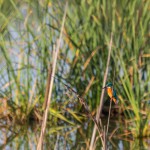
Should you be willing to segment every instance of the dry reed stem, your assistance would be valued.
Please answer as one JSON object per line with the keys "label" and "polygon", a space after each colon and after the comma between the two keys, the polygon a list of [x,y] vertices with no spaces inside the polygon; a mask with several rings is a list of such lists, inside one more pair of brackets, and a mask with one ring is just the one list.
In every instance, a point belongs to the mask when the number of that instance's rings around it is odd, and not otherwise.
{"label": "dry reed stem", "polygon": [[[111,32],[111,37],[109,45],[108,54],[107,60],[107,64],[104,76],[103,84],[103,88],[106,84],[106,83],[108,72],[109,65],[110,61],[110,57],[112,48],[112,41],[113,35]],[[98,122],[98,120],[99,120],[102,109],[103,104],[104,90],[102,90],[100,100],[100,104],[97,110],[96,118]],[[92,136],[90,146],[90,150],[93,150],[95,137],[96,135],[96,126],[94,125],[93,133]]]}
{"label": "dry reed stem", "polygon": [[105,148],[103,149],[107,149],[107,141],[108,131],[110,118],[110,115],[112,103],[112,99],[110,99],[110,103],[109,112],[107,124],[107,127],[105,135]]}
{"label": "dry reed stem", "polygon": [[95,78],[94,75],[93,75],[90,81],[83,94],[82,95],[83,98],[85,95],[89,90]]}
{"label": "dry reed stem", "polygon": [[110,141],[112,137],[118,129],[120,127],[116,127],[112,132],[110,136],[109,135],[109,139]]}
{"label": "dry reed stem", "polygon": [[57,43],[56,51],[55,51],[53,56],[54,58],[52,66],[52,69],[50,81],[49,93],[48,96],[47,105],[44,112],[42,124],[40,136],[38,141],[37,150],[41,150],[42,149],[42,145],[44,137],[44,135],[46,127],[47,120],[49,108],[51,99],[52,90],[54,78],[51,77],[55,75],[55,71],[57,59],[58,53],[60,48],[60,44],[62,37],[62,35],[64,27],[65,20],[67,11],[68,4],[66,1],[65,10],[62,23],[61,30],[58,42]]}
{"label": "dry reed stem", "polygon": [[[99,135],[99,136],[101,139],[101,141],[104,148],[104,144],[103,133],[100,128],[96,119],[92,114],[85,100],[83,99],[85,98],[83,98],[74,90],[70,87],[64,83],[62,82],[67,88],[69,91],[74,93],[78,99],[79,101],[84,107],[88,114],[88,115],[93,121],[98,131]],[[59,80],[58,78],[54,77],[55,78]]]}
{"label": "dry reed stem", "polygon": [[[47,82],[45,95],[44,99],[43,108],[45,111],[47,104],[49,94],[50,84],[52,71],[52,67],[53,66],[49,65],[48,75]],[[55,49],[55,48],[54,47],[54,49]]]}
{"label": "dry reed stem", "polygon": [[102,149],[105,150],[107,150],[106,137],[107,139],[106,134],[106,126],[104,126],[104,133],[103,131],[104,139],[104,145]]}
{"label": "dry reed stem", "polygon": [[98,130],[100,138],[101,136],[102,138],[102,133],[99,128],[99,126],[95,117],[94,117],[89,109],[89,108],[85,100],[83,99],[85,98],[83,98],[75,91],[67,85],[63,83],[69,90],[70,91],[74,93],[77,97],[78,98],[80,103],[84,106],[85,110],[89,113],[88,114],[91,118],[95,124]]}
{"label": "dry reed stem", "polygon": [[100,47],[99,45],[95,50],[93,50],[91,54],[85,62],[83,66],[83,73],[85,71],[91,60],[94,56]]}
{"label": "dry reed stem", "polygon": [[112,98],[110,101],[109,113],[107,125],[106,136],[107,138],[109,125],[110,115],[112,103]]}

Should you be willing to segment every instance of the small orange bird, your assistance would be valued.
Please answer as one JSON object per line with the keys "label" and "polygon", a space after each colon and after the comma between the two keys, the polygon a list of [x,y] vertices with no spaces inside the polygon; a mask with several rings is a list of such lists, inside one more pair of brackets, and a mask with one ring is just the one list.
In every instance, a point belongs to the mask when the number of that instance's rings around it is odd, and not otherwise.
{"label": "small orange bird", "polygon": [[113,84],[111,83],[107,83],[105,87],[102,89],[105,89],[106,88],[108,96],[109,94],[110,99],[114,101],[115,104],[117,104],[118,97],[117,96],[116,91],[113,87]]}

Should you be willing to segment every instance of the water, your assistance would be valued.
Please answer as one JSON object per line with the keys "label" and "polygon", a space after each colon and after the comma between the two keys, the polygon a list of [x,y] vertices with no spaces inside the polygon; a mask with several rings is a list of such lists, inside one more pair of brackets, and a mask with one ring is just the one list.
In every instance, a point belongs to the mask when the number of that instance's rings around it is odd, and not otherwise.
{"label": "water", "polygon": [[[79,124],[73,127],[69,126],[49,126],[46,131],[45,139],[44,144],[44,149],[69,150],[75,150],[88,149],[88,147],[90,143],[91,132],[92,127],[91,120],[89,120],[89,121],[82,124]],[[37,122],[33,122],[29,124],[24,123],[19,125],[14,124],[14,126],[10,121],[9,123],[6,121],[1,121],[0,126],[0,149],[11,150],[11,149],[26,150],[35,150],[36,148],[40,132],[40,124]],[[150,138],[144,138],[142,139],[134,138],[130,135],[121,136],[121,133],[119,133],[120,129],[123,125],[119,124],[121,125],[108,142],[107,141],[108,149],[115,150],[124,150],[131,149],[135,150],[136,149],[145,150],[150,149]],[[119,123],[112,120],[110,120],[109,136],[111,134],[116,127],[114,124]],[[97,139],[97,149],[101,149],[100,140],[101,139]],[[50,123],[49,121],[48,124]]]}

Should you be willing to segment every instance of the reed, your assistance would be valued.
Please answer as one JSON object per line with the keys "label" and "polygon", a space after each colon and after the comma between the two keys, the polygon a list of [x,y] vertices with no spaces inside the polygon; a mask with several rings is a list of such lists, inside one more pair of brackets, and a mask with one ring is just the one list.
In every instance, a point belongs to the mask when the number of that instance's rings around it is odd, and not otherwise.
{"label": "reed", "polygon": [[56,64],[59,51],[60,47],[60,43],[62,38],[62,34],[65,22],[66,15],[68,6],[68,3],[66,3],[64,14],[62,22],[62,25],[60,34],[56,49],[56,50],[54,49],[53,57],[53,61],[52,68],[48,68],[52,70],[52,71],[48,73],[50,73],[48,77],[48,82],[50,85],[46,88],[48,88],[47,92],[48,90],[48,97],[46,96],[47,98],[45,102],[45,107],[43,117],[41,129],[41,133],[39,139],[37,147],[37,150],[41,150],[42,149],[43,139],[44,141],[44,136],[46,128],[46,126],[48,115],[50,105],[51,99],[52,94],[53,82],[54,79],[51,77],[55,75]]}
{"label": "reed", "polygon": [[[135,1],[130,1],[126,0],[122,1],[115,0],[112,2],[103,0],[93,1],[79,1],[73,0],[68,2],[68,6],[67,15],[65,21],[65,25],[62,32],[63,35],[60,43],[61,47],[57,60],[56,71],[57,76],[65,79],[65,83],[70,83],[80,97],[84,97],[89,108],[92,114],[98,109],[99,105],[104,103],[100,100],[103,84],[103,80],[106,75],[106,68],[108,68],[107,81],[114,81],[117,88],[120,108],[124,116],[123,119],[128,125],[128,133],[132,133],[132,136],[139,137],[149,136],[149,87],[150,76],[149,53],[149,19],[150,21],[149,11],[150,1],[145,1],[141,0]],[[0,14],[1,18],[0,23],[0,98],[0,103],[3,107],[3,98],[4,100],[5,110],[0,115],[1,117],[19,124],[33,120],[37,120],[41,123],[43,110],[43,106],[48,75],[49,65],[53,63],[52,55],[54,46],[60,34],[65,3],[59,0],[53,1],[22,1],[12,0],[10,1],[0,1]],[[79,128],[75,128],[74,125],[80,126],[87,118],[81,112],[81,105],[69,104],[73,97],[67,97],[64,93],[64,87],[61,82],[55,81],[53,87],[51,106],[48,110],[48,120],[54,120],[54,123],[48,121],[47,131],[50,126],[58,133],[64,135],[60,131],[64,132],[67,126],[71,128],[79,130]],[[110,55],[110,63],[107,64],[108,53],[107,49],[110,42],[110,36],[113,32],[113,38],[112,49]],[[92,135],[92,127],[84,134],[90,139]],[[86,146],[79,146],[79,149],[89,147],[89,142],[85,137]],[[98,145],[97,138],[93,138],[93,144]],[[60,145],[56,142],[61,135],[57,135],[57,140],[51,145]],[[117,119],[122,119],[120,114]],[[61,122],[61,125],[57,126],[58,122]],[[108,131],[108,136],[111,134]]]}
{"label": "reed", "polygon": [[[110,61],[110,57],[112,48],[112,39],[113,41],[112,37],[113,39],[112,35],[113,37],[112,33],[111,36],[109,46],[108,53],[107,64],[104,76],[103,84],[103,88],[106,84],[106,83],[108,72],[109,65]],[[97,110],[96,118],[97,120],[98,121],[100,117],[103,105],[104,91],[102,91],[100,99],[100,104]],[[96,130],[95,125],[93,131],[93,132],[91,140],[90,149],[92,150],[93,148],[94,146],[95,148],[94,144],[96,132]],[[107,128],[106,135],[107,137],[109,122],[110,116],[110,112],[109,110],[109,114]],[[104,149],[106,149],[106,147],[105,145]],[[110,107],[111,109],[111,104]],[[105,138],[107,138],[106,136]],[[105,144],[106,146],[106,142]]]}

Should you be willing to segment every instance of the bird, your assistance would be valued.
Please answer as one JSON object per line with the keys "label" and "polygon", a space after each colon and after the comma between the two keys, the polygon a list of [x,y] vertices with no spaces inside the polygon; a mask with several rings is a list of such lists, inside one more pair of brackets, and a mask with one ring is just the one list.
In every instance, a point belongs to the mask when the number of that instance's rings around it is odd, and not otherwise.
{"label": "bird", "polygon": [[111,82],[107,83],[105,87],[102,88],[107,90],[107,93],[111,100],[113,100],[114,103],[117,104],[118,100],[117,94],[115,88],[114,90],[113,85]]}

